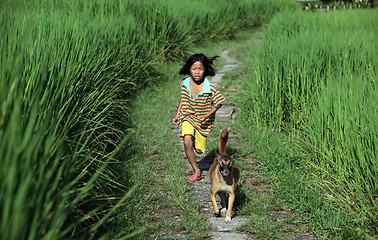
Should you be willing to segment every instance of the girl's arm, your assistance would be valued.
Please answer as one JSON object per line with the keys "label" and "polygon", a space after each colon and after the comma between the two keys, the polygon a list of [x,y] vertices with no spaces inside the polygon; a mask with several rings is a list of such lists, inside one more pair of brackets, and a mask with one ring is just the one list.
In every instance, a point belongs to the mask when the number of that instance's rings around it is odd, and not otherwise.
{"label": "girl's arm", "polygon": [[176,115],[172,118],[172,123],[177,125],[178,123],[178,118],[180,114],[181,106],[182,108],[182,103],[181,98],[179,104]]}

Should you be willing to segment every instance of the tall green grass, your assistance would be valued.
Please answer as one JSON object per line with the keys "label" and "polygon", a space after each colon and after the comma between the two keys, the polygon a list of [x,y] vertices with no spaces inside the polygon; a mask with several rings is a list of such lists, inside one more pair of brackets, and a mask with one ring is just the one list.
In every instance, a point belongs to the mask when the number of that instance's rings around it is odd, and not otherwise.
{"label": "tall green grass", "polygon": [[266,37],[262,47],[252,54],[254,63],[244,76],[246,91],[244,99],[248,116],[259,126],[267,126],[287,132],[298,141],[288,153],[292,156],[292,163],[307,166],[318,180],[318,190],[327,200],[328,206],[336,212],[340,211],[349,216],[350,222],[335,221],[331,227],[328,220],[336,216],[316,214],[317,210],[311,209],[319,222],[324,221],[322,227],[335,236],[342,238],[356,236],[360,234],[377,235],[377,160],[376,141],[378,136],[377,127],[377,100],[376,96],[378,59],[376,52],[378,45],[376,40],[378,33],[375,24],[378,15],[376,10],[360,10],[358,11],[343,11],[324,13],[305,13],[301,12],[280,14],[275,17],[266,29]]}
{"label": "tall green grass", "polygon": [[[128,178],[126,170],[117,170],[114,166],[121,161],[131,161],[120,157],[127,156],[124,143],[130,135],[130,119],[127,106],[128,98],[135,90],[161,81],[155,63],[171,59],[176,59],[188,52],[192,44],[230,37],[240,27],[259,25],[258,19],[251,25],[248,20],[255,19],[259,12],[250,11],[257,3],[260,9],[272,6],[273,0],[265,5],[260,1],[221,2],[213,0],[192,2],[184,1],[179,5],[174,1],[99,1],[52,0],[14,1],[6,0],[0,2],[0,87],[0,163],[2,167],[0,176],[1,192],[0,231],[2,239],[35,239],[86,238],[91,234],[100,237],[99,228],[121,203],[126,204],[131,181],[119,181]],[[119,233],[118,237],[128,238],[142,229],[129,229]]]}
{"label": "tall green grass", "polygon": [[[120,52],[117,46],[104,48],[112,40],[99,33],[100,25],[95,27],[88,22],[76,22],[76,16],[66,16],[64,12],[56,11],[50,14],[53,9],[47,4],[41,10],[25,3],[27,5],[3,10],[1,25],[1,109],[0,125],[1,133],[1,160],[2,164],[1,185],[2,192],[1,203],[1,239],[56,239],[76,234],[89,227],[94,230],[105,212],[109,211],[109,204],[104,204],[110,199],[106,197],[116,180],[109,178],[106,168],[116,153],[117,146],[128,134],[121,131],[122,119],[126,117],[126,110],[123,97],[134,84],[124,71],[137,72],[118,59],[122,56],[126,58],[133,55],[132,48],[126,45]],[[97,34],[98,38],[87,38]],[[116,43],[123,42],[119,38]],[[109,35],[116,33],[108,31]],[[90,231],[82,236],[89,235]],[[15,10],[19,7],[23,10]],[[116,51],[118,56],[114,58]]]}

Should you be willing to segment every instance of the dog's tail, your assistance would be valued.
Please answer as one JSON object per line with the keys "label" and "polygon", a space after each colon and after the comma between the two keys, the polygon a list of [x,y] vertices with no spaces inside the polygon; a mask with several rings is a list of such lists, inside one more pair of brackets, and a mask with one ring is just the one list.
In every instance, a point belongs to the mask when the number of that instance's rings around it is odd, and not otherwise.
{"label": "dog's tail", "polygon": [[219,154],[227,154],[226,147],[226,143],[227,145],[229,130],[231,129],[227,128],[223,130],[220,135],[219,142]]}

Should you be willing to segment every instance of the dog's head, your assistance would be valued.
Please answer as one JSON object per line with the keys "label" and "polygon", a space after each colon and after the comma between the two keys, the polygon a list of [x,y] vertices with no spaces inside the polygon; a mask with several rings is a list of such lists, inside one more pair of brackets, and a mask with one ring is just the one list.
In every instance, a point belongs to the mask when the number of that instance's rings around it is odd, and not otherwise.
{"label": "dog's head", "polygon": [[230,155],[222,155],[216,152],[216,159],[218,162],[219,166],[219,170],[223,177],[227,177],[231,172],[234,161],[235,153],[234,153]]}

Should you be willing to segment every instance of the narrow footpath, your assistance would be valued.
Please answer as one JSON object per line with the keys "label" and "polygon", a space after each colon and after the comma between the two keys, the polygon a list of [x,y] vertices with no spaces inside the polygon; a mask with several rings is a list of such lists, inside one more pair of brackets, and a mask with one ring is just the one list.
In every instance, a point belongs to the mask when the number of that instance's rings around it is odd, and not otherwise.
{"label": "narrow footpath", "polygon": [[[247,235],[237,231],[237,228],[246,223],[248,219],[237,216],[233,216],[231,223],[226,223],[224,216],[220,217],[214,217],[212,206],[209,195],[210,185],[210,180],[208,176],[208,171],[214,158],[214,153],[208,151],[208,154],[196,155],[198,165],[201,170],[202,174],[205,178],[196,182],[190,183],[194,199],[198,201],[201,205],[200,212],[205,215],[209,223],[212,228],[210,233],[211,237],[210,239],[216,240],[220,239],[235,240],[253,239]],[[229,127],[234,120],[233,118],[235,110],[233,105],[228,102],[217,111],[215,125],[223,127]],[[238,67],[237,61],[228,55],[228,51],[224,50],[220,55],[221,58],[225,59],[226,63],[221,69],[217,71],[216,75],[209,80],[218,87],[225,73]],[[229,143],[235,140],[236,136],[231,132],[229,138]],[[177,137],[181,134],[180,129],[175,128]],[[178,142],[184,150],[183,142],[178,137]],[[186,163],[186,168],[191,169],[190,163]],[[220,208],[220,200],[217,195],[217,202]],[[185,152],[183,151],[183,155],[185,156]],[[213,136],[215,136],[214,132]]]}

